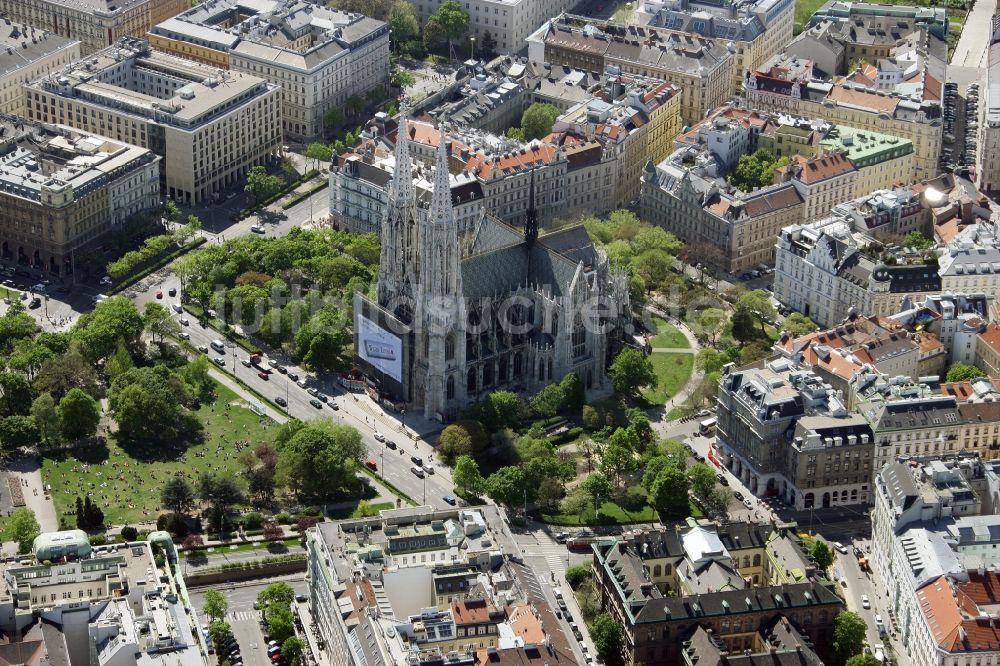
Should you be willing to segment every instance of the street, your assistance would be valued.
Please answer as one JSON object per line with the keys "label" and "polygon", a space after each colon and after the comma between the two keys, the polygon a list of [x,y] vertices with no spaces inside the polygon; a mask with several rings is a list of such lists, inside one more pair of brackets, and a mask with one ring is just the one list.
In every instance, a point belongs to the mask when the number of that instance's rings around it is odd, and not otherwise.
{"label": "street", "polygon": [[996,5],[988,0],[978,0],[973,7],[966,19],[961,36],[957,44],[950,63],[953,66],[963,66],[979,68],[985,67],[989,44],[992,35],[991,18]]}
{"label": "street", "polygon": [[[261,613],[253,608],[258,593],[271,583],[284,582],[290,584],[296,594],[308,594],[308,585],[302,574],[292,576],[276,577],[263,582],[254,582],[247,584],[225,585],[217,588],[227,599],[229,608],[224,621],[231,625],[233,634],[239,645],[241,656],[245,666],[271,666],[266,649],[267,644],[260,623]],[[202,623],[207,625],[208,619],[204,614],[204,593],[208,588],[199,588],[190,590],[191,605],[197,609]]]}

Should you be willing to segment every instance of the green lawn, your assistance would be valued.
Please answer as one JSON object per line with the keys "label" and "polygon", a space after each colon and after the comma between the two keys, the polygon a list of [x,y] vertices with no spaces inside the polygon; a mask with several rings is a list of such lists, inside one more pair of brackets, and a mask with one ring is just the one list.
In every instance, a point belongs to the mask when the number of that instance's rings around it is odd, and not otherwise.
{"label": "green lawn", "polygon": [[690,345],[685,335],[676,327],[659,318],[654,318],[654,322],[657,328],[657,335],[650,340],[650,344],[652,348],[690,348]]}
{"label": "green lawn", "polygon": [[273,434],[267,431],[272,420],[254,415],[236,394],[222,385],[216,385],[216,399],[214,403],[203,405],[198,413],[204,425],[204,441],[187,444],[165,444],[121,447],[112,436],[104,447],[92,447],[48,454],[41,460],[44,484],[50,485],[58,516],[67,518],[75,527],[75,499],[89,491],[93,500],[97,500],[104,513],[106,522],[115,525],[154,522],[161,511],[159,496],[162,485],[172,475],[182,471],[194,483],[202,472],[223,473],[239,480],[236,441],[247,441],[251,449],[262,443],[271,443]]}
{"label": "green lawn", "polygon": [[[638,511],[627,511],[614,502],[605,502],[596,517],[591,504],[581,515],[554,513],[541,513],[539,517],[545,523],[557,525],[580,525],[650,523],[660,520],[657,512],[648,504]],[[691,501],[689,507],[693,517],[703,517],[703,512]]]}
{"label": "green lawn", "polygon": [[643,397],[650,403],[656,405],[663,405],[683,387],[692,373],[694,358],[694,354],[662,352],[663,353],[652,353],[649,357],[658,380],[658,386],[654,389],[647,389],[642,392]]}
{"label": "green lawn", "polygon": [[368,503],[366,512],[359,502],[357,506],[336,509],[329,511],[329,515],[333,520],[353,519],[371,516],[377,516],[379,511],[389,509],[395,508],[395,504],[391,502]]}
{"label": "green lawn", "polygon": [[[922,6],[939,6],[943,5],[947,8],[949,16],[959,16],[965,13],[961,8],[963,3],[959,0],[946,0],[943,4],[936,0],[861,0],[879,4],[907,5]],[[796,0],[794,33],[797,34],[804,29],[813,13],[827,1],[825,0]]]}
{"label": "green lawn", "polygon": [[825,0],[796,0],[795,11],[795,18],[794,33],[797,34],[804,30],[814,12],[825,3]]}

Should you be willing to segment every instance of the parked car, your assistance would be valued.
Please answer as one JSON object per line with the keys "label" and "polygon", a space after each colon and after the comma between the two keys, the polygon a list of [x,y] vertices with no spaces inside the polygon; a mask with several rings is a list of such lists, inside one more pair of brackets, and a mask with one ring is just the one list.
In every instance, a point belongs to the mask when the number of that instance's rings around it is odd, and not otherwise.
{"label": "parked car", "polygon": [[744,497],[740,491],[734,491],[734,496],[738,501],[742,502],[744,498]]}
{"label": "parked car", "polygon": [[241,364],[245,367],[250,368],[248,367],[252,367],[251,361],[247,358],[243,358],[245,359],[241,359]]}
{"label": "parked car", "polygon": [[197,348],[199,352],[204,353],[208,353],[208,347],[205,345],[199,345]]}
{"label": "parked car", "polygon": [[183,340],[189,340],[190,338],[190,334],[186,332],[183,331],[178,334],[179,338]]}
{"label": "parked car", "polygon": [[177,303],[175,303],[170,306],[175,313],[179,314],[184,311],[183,310],[182,306]]}
{"label": "parked car", "polygon": [[310,388],[306,390],[308,394],[314,396],[318,396],[319,392],[318,389],[314,388]]}
{"label": "parked car", "polygon": [[257,373],[258,377],[265,381],[269,380],[269,375],[267,372],[261,371]]}
{"label": "parked car", "polygon": [[870,606],[870,601],[867,595],[862,595],[861,602],[862,608],[866,609],[870,609],[871,605]]}
{"label": "parked car", "polygon": [[287,402],[284,398],[279,396],[274,399],[275,404],[276,404],[282,407],[287,407]]}
{"label": "parked car", "polygon": [[450,495],[442,496],[442,500],[446,503],[452,506],[455,506],[457,501],[455,497]]}
{"label": "parked car", "polygon": [[189,326],[190,322],[188,318],[184,317],[181,317],[177,320],[184,326]]}
{"label": "parked car", "polygon": [[398,447],[397,446],[395,442],[390,440],[387,440],[384,442],[387,449],[394,450]]}
{"label": "parked car", "polygon": [[296,373],[292,372],[288,372],[288,376],[290,380],[294,381],[298,381],[300,376]]}
{"label": "parked car", "polygon": [[223,357],[217,357],[213,359],[214,363],[220,367],[225,368],[226,366],[226,359]]}
{"label": "parked car", "polygon": [[296,384],[301,388],[305,388],[306,386],[306,380],[304,379],[300,379],[296,381]]}
{"label": "parked car", "polygon": [[830,545],[838,552],[842,554],[847,554],[848,550],[842,543],[838,542],[831,542]]}
{"label": "parked car", "polygon": [[264,234],[265,230],[263,226],[259,225],[252,225],[249,230],[253,233],[260,234]]}
{"label": "parked car", "polygon": [[385,437],[382,433],[378,432],[375,432],[373,436],[376,441],[381,442],[385,442]]}

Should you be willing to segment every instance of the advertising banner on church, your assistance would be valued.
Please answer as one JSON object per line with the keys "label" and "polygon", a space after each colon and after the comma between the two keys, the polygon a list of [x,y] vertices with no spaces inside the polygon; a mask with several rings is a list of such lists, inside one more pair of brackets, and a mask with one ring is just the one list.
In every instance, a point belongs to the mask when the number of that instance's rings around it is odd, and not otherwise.
{"label": "advertising banner on church", "polygon": [[398,382],[402,382],[402,342],[400,338],[380,327],[375,323],[362,315],[358,314],[356,327],[358,343],[358,354],[360,358],[370,364],[376,369]]}

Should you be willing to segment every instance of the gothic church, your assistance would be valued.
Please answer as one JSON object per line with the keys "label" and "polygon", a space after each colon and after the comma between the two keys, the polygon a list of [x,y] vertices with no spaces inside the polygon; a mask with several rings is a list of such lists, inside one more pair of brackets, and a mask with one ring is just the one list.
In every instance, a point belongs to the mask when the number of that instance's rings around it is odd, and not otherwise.
{"label": "gothic church", "polygon": [[530,394],[574,371],[589,389],[605,385],[607,366],[630,335],[631,315],[626,271],[611,267],[604,251],[594,246],[582,225],[539,236],[533,200],[523,229],[514,228],[484,212],[469,233],[460,236],[453,214],[449,176],[449,141],[441,129],[429,207],[418,215],[407,121],[401,116],[394,149],[395,166],[381,229],[381,257],[376,300],[355,294],[355,361],[380,398],[440,421],[451,420],[489,391],[507,389]]}

